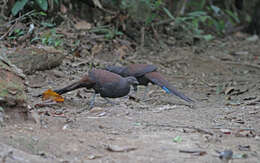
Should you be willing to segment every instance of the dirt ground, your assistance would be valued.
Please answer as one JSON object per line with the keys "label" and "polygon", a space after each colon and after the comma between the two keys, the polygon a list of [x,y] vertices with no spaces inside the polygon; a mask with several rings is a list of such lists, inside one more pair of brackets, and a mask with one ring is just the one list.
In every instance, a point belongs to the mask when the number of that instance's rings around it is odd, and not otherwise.
{"label": "dirt ground", "polygon": [[[143,102],[144,87],[140,87],[135,99],[125,97],[117,99],[112,99],[117,105],[106,104],[104,99],[97,97],[95,107],[80,113],[76,112],[88,106],[92,93],[83,89],[64,94],[65,102],[58,104],[51,104],[44,107],[37,107],[37,111],[40,115],[38,123],[31,122],[13,123],[0,128],[0,141],[26,153],[39,156],[52,162],[124,162],[185,163],[214,163],[223,162],[216,151],[233,150],[233,163],[255,163],[260,162],[260,79],[260,41],[247,41],[246,37],[234,36],[221,40],[217,40],[207,45],[200,45],[189,47],[174,47],[158,51],[140,50],[126,58],[124,62],[151,63],[157,66],[160,72],[180,91],[197,102],[192,106],[174,96],[167,94],[157,86],[150,85],[148,96]],[[49,88],[60,88],[78,79],[90,69],[86,62],[87,58],[75,58],[67,56],[62,65],[54,69],[42,72],[38,72],[28,77],[29,82],[28,93],[32,107],[42,102],[40,98],[33,97],[33,95],[40,93]],[[99,54],[93,59],[102,66],[108,64],[115,64],[113,57],[103,54]],[[179,150],[194,151],[202,151],[198,153],[184,153]]]}

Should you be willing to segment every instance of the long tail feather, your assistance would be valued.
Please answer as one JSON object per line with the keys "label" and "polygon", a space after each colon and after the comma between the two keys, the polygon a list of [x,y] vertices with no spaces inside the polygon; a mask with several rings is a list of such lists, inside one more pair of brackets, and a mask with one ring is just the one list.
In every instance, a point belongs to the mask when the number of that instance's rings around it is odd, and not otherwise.
{"label": "long tail feather", "polygon": [[71,91],[84,87],[83,85],[82,87],[82,83],[80,83],[76,82],[72,84],[63,88],[54,90],[54,92],[55,92],[61,95],[62,94],[64,94]]}
{"label": "long tail feather", "polygon": [[53,91],[61,95],[62,94],[72,91],[77,89],[82,88],[84,87],[88,89],[92,88],[92,87],[94,83],[90,81],[87,77],[85,77],[78,81],[73,83],[72,84],[60,89],[55,90]]}
{"label": "long tail feather", "polygon": [[194,102],[194,101],[190,99],[190,98],[186,96],[182,93],[177,91],[176,89],[171,86],[171,88],[167,88],[166,86],[162,86],[162,90],[163,88],[167,93],[171,93],[175,95],[188,102]]}
{"label": "long tail feather", "polygon": [[184,100],[188,102],[194,102],[193,100],[186,96],[182,93],[178,91],[177,90],[177,89],[172,86],[170,86],[170,85],[159,72],[150,72],[152,73],[148,73],[145,75],[146,77],[147,78],[155,84],[159,86],[163,89],[168,93],[174,94],[175,95]]}

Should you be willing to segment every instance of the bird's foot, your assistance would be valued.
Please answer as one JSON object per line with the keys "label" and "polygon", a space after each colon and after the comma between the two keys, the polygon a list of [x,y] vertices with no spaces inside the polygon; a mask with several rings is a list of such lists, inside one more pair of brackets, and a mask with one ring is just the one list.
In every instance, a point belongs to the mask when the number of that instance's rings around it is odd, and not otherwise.
{"label": "bird's foot", "polygon": [[86,107],[82,109],[81,109],[78,111],[76,112],[79,114],[85,111],[90,110],[94,107],[95,99],[96,98],[92,98],[92,100],[91,100],[89,105]]}

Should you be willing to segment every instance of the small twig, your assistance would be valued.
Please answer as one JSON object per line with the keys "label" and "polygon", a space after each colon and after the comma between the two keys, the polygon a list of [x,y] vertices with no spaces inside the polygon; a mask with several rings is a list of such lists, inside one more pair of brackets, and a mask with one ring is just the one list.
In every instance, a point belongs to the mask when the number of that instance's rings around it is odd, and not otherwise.
{"label": "small twig", "polygon": [[157,31],[152,24],[152,28],[154,35],[155,39],[158,41],[160,41],[160,37]]}
{"label": "small twig", "polygon": [[236,130],[241,130],[252,131],[256,132],[256,130],[252,128],[235,128],[221,127],[213,127],[210,129],[223,129]]}
{"label": "small twig", "polygon": [[149,98],[147,99],[141,101],[144,102],[145,102],[153,100],[155,98]]}
{"label": "small twig", "polygon": [[193,129],[199,132],[200,133],[211,135],[214,135],[212,132],[208,131],[207,130],[192,126],[176,126],[165,124],[148,124],[145,126],[149,126],[147,127],[152,126],[158,126],[163,127],[178,128],[184,128]]}
{"label": "small twig", "polygon": [[176,20],[174,19],[165,19],[167,20],[163,20],[153,24],[155,26],[157,26],[171,23],[172,22]]}
{"label": "small twig", "polygon": [[0,16],[6,20],[7,20],[7,18],[4,13],[5,9],[6,5],[7,7],[8,0],[3,0],[3,4],[1,4],[1,11]]}
{"label": "small twig", "polygon": [[200,155],[204,155],[208,153],[206,151],[196,150],[179,150],[180,153],[186,153],[202,156]]}
{"label": "small twig", "polygon": [[13,24],[5,34],[0,37],[0,40],[4,39],[14,28],[18,21],[23,19],[25,16],[29,15],[35,11],[33,10],[21,16],[19,16],[19,17],[4,24],[4,26],[6,26],[14,22],[16,23],[14,24]]}
{"label": "small twig", "polygon": [[4,39],[14,28],[16,24],[17,23],[14,24],[9,28],[7,32],[0,37],[0,40]]}
{"label": "small twig", "polygon": [[192,128],[194,129],[200,133],[202,133],[210,135],[215,135],[211,132],[207,131],[207,130],[194,127]]}
{"label": "small twig", "polygon": [[118,12],[114,12],[104,8],[99,8],[100,10],[112,15],[116,15],[117,13]]}
{"label": "small twig", "polygon": [[143,27],[145,26],[141,27],[141,47],[143,50],[144,46],[145,32],[145,27]]}
{"label": "small twig", "polygon": [[10,24],[14,22],[18,22],[17,21],[22,19],[26,16],[29,15],[35,11],[33,10],[31,11],[30,11],[27,13],[21,16],[19,16],[19,17],[4,24],[4,26],[8,26],[6,25]]}
{"label": "small twig", "polygon": [[184,14],[185,13],[186,5],[188,1],[189,0],[182,0],[184,1],[179,1],[178,5],[177,3],[177,7],[176,14],[174,14],[178,16],[177,17]]}

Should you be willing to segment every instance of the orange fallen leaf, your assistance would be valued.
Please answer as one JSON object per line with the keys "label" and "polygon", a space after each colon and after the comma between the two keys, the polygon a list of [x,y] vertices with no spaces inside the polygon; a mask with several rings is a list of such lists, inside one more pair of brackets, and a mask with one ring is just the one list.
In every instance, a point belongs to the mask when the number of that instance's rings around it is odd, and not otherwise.
{"label": "orange fallen leaf", "polygon": [[57,102],[64,102],[64,98],[60,95],[50,89],[49,89],[43,93],[42,100],[46,100],[50,99]]}

